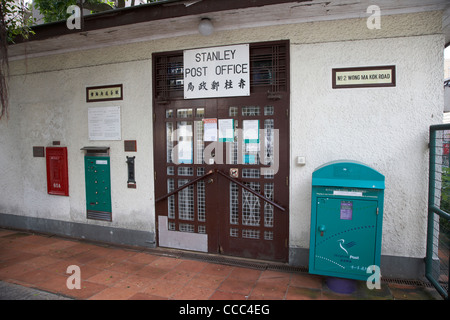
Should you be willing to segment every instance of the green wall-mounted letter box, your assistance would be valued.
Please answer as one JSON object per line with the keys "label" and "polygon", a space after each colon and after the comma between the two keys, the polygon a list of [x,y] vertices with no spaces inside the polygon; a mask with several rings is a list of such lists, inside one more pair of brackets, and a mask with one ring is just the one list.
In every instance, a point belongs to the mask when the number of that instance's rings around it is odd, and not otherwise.
{"label": "green wall-mounted letter box", "polygon": [[109,147],[85,147],[81,150],[85,150],[85,172],[86,194],[87,218],[91,219],[108,221],[112,221],[111,185],[110,170],[110,166]]}
{"label": "green wall-mounted letter box", "polygon": [[342,160],[328,163],[316,169],[312,175],[311,233],[310,238],[309,273],[360,280],[366,280],[372,274],[367,272],[367,268],[372,265],[380,266],[382,226],[385,179],[383,175],[364,164],[353,161]]}

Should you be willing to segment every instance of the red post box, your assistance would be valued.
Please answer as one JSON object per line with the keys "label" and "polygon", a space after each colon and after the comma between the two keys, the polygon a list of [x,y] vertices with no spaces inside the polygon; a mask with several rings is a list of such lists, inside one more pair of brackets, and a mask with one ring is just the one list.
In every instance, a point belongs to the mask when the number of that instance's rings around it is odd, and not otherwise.
{"label": "red post box", "polygon": [[48,194],[56,195],[69,196],[68,174],[67,147],[46,147],[46,157],[47,179],[47,184]]}

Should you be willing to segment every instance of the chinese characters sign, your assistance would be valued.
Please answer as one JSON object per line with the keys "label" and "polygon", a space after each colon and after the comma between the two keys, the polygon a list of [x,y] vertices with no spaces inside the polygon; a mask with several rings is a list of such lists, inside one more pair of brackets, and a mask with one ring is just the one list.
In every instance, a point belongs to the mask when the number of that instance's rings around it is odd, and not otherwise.
{"label": "chinese characters sign", "polygon": [[249,53],[249,44],[240,45],[205,48],[184,51],[184,99],[223,97],[242,96],[250,96],[250,76]]}
{"label": "chinese characters sign", "polygon": [[121,83],[117,85],[108,86],[88,87],[86,89],[86,102],[108,101],[117,100],[123,100],[123,87]]}

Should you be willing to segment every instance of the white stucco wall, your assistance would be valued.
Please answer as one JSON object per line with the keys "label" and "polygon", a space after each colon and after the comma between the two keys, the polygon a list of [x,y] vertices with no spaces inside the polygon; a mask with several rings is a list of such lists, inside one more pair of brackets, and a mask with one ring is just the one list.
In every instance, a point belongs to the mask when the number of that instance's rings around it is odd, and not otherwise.
{"label": "white stucco wall", "polygon": [[[9,121],[0,121],[0,213],[6,213],[147,231],[155,231],[152,126],[151,53],[228,44],[290,39],[291,97],[290,245],[294,248],[309,248],[311,175],[315,168],[328,161],[345,158],[364,162],[386,175],[385,205],[382,254],[423,258],[425,251],[426,211],[427,201],[427,141],[429,125],[441,122],[443,103],[442,77],[443,45],[439,11],[429,13],[383,17],[381,30],[367,30],[365,19],[319,22],[217,32],[211,37],[192,35],[55,55],[16,61],[11,64],[10,98],[11,104]],[[86,220],[83,152],[79,148],[89,145],[106,145],[111,147],[112,202],[113,223]],[[394,88],[331,89],[331,68],[396,64],[398,85]],[[53,140],[60,140],[62,145],[68,146],[70,197],[51,196],[46,193],[45,158],[32,158],[32,146],[50,146]],[[113,106],[121,106],[122,140],[137,140],[138,153],[123,152],[123,141],[88,141],[87,110],[89,106]],[[123,83],[124,101],[85,103],[85,87],[90,86]],[[136,156],[136,171],[137,189],[127,189],[126,155]],[[296,166],[296,156],[306,156],[306,166]]]}
{"label": "white stucco wall", "polygon": [[[2,178],[1,191],[0,212],[67,221],[95,224],[149,231],[154,231],[153,184],[153,172],[151,87],[148,82],[151,77],[151,61],[141,61],[110,65],[104,65],[30,74],[24,77],[14,77],[10,89],[12,103],[9,120],[1,126],[1,136],[6,138],[1,143],[2,148],[7,147],[8,151],[2,152],[0,166],[7,169],[6,180]],[[84,177],[84,152],[79,149],[85,146],[109,146],[111,150],[111,188],[113,223],[86,220],[85,184]],[[46,187],[46,169],[45,158],[32,158],[32,146],[51,146],[53,140],[61,141],[61,145],[68,147],[69,187],[70,197],[48,195]],[[89,141],[87,115],[89,107],[113,106],[121,106],[122,141]],[[125,100],[109,102],[85,103],[85,87],[103,84],[123,83]],[[126,156],[136,156],[135,165],[137,180],[137,189],[127,189],[127,171]],[[137,140],[138,152],[124,152],[123,140]],[[11,164],[5,156],[12,153],[16,160]],[[17,192],[10,192],[12,186]]]}
{"label": "white stucco wall", "polygon": [[[429,125],[440,121],[442,112],[441,71],[436,66],[441,65],[443,44],[439,35],[389,39],[354,41],[350,42],[296,45],[291,46],[292,78],[291,108],[292,117],[291,124],[292,191],[291,196],[291,243],[305,247],[309,246],[309,219],[311,192],[311,175],[316,167],[329,161],[340,159],[351,159],[363,162],[384,174],[386,179],[382,254],[423,257],[425,253],[425,241],[428,183],[428,131]],[[397,79],[396,87],[382,88],[331,89],[331,69],[340,67],[382,65],[396,65]],[[296,166],[295,156],[306,156],[306,166]]]}

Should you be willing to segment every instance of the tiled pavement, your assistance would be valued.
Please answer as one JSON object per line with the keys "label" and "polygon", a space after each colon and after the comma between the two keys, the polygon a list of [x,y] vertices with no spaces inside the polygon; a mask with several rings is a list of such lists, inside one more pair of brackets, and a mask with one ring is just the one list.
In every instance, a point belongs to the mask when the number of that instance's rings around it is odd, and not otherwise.
{"label": "tiled pavement", "polygon": [[[41,235],[12,230],[0,229],[0,281],[18,284],[25,287],[38,289],[76,299],[105,300],[274,300],[294,300],[361,299],[366,300],[419,299],[423,300],[440,299],[439,295],[431,288],[421,286],[417,287],[383,282],[380,290],[368,290],[364,282],[359,282],[357,290],[352,294],[336,294],[328,288],[324,277],[298,272],[282,272],[267,270],[260,270],[154,254],[150,253],[144,249],[131,249],[62,238],[54,236]],[[81,289],[68,289],[66,283],[71,274],[66,272],[69,265],[76,265],[80,267],[81,279]]]}

